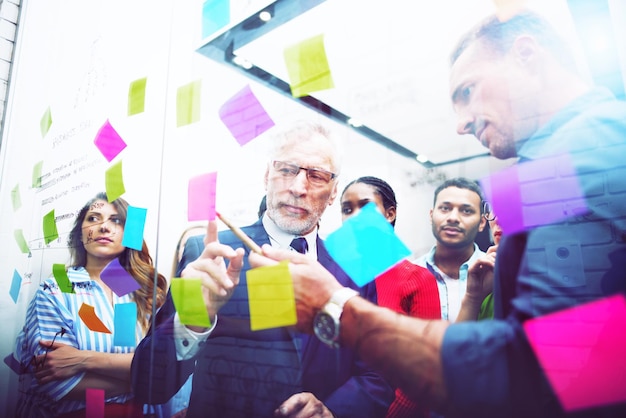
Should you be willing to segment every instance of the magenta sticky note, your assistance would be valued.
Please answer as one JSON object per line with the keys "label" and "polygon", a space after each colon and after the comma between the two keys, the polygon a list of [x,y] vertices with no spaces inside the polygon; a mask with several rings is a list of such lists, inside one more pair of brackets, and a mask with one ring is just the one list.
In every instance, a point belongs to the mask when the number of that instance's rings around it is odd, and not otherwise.
{"label": "magenta sticky note", "polygon": [[125,142],[113,127],[107,119],[98,132],[93,142],[103,155],[109,162],[113,160],[126,146]]}
{"label": "magenta sticky note", "polygon": [[626,321],[626,298],[620,294],[529,320],[523,324],[528,340],[564,410],[570,411],[626,401]]}
{"label": "magenta sticky note", "polygon": [[241,90],[222,105],[219,111],[220,118],[240,145],[242,146],[274,126],[274,122],[270,117],[256,97],[248,85]]}
{"label": "magenta sticky note", "polygon": [[105,400],[105,393],[103,389],[86,388],[85,393],[85,397],[86,407],[85,416],[92,418],[104,418],[105,416],[104,412]]}
{"label": "magenta sticky note", "polygon": [[131,274],[122,267],[119,261],[119,258],[114,258],[102,271],[100,276],[107,286],[120,297],[136,290],[140,288],[139,283],[135,280]]}
{"label": "magenta sticky note", "polygon": [[190,179],[188,186],[188,221],[214,220],[216,216],[215,204],[217,172],[213,172],[197,176]]}
{"label": "magenta sticky note", "polygon": [[498,223],[505,234],[511,234],[529,229],[562,221],[567,218],[585,212],[587,207],[583,191],[578,178],[572,156],[568,153],[514,165],[480,180],[485,198],[491,205],[498,218]]}

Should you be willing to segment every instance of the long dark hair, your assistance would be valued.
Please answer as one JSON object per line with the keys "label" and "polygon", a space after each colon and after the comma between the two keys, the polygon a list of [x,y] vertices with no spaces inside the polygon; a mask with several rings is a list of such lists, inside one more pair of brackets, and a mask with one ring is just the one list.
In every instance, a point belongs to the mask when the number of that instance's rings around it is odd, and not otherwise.
{"label": "long dark hair", "polygon": [[[132,297],[137,305],[137,319],[145,333],[149,325],[149,318],[152,311],[154,285],[156,277],[157,291],[155,304],[158,309],[164,303],[167,291],[167,281],[164,276],[156,272],[155,268],[146,243],[144,239],[141,252],[131,248],[127,248],[118,256],[120,264],[135,278],[140,285],[139,289],[133,292]],[[71,259],[71,267],[86,267],[87,253],[82,240],[82,225],[87,213],[95,202],[99,200],[108,201],[106,193],[101,192],[91,199],[82,207],[77,216],[68,238],[68,242]],[[125,224],[128,209],[128,202],[121,197],[110,203],[117,209],[119,219]]]}

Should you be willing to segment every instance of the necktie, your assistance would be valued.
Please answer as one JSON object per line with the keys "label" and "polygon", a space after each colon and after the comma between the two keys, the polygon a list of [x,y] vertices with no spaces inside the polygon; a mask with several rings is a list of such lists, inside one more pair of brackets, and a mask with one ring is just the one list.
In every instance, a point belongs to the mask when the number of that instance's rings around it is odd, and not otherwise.
{"label": "necktie", "polygon": [[300,253],[305,254],[308,249],[308,245],[306,239],[302,237],[298,237],[298,238],[293,239],[290,245],[295,250]]}

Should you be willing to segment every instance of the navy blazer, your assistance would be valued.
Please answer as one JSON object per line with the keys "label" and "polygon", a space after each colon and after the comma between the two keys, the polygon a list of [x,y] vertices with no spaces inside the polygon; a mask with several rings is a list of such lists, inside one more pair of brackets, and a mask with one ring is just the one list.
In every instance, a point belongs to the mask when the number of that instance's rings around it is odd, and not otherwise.
{"label": "navy blazer", "polygon": [[[190,373],[194,373],[188,417],[271,417],[275,409],[292,394],[300,392],[311,392],[319,399],[338,417],[384,417],[387,409],[393,399],[393,390],[387,382],[360,361],[352,350],[344,348],[333,350],[313,336],[297,332],[292,326],[258,331],[250,331],[246,273],[250,268],[247,255],[249,251],[245,246],[246,255],[239,283],[230,300],[219,310],[217,325],[195,359],[178,362],[171,328],[175,311],[170,294],[156,317],[156,328],[151,330],[137,348],[132,365],[133,392],[141,402],[156,404],[166,402],[186,380]],[[334,275],[341,284],[358,290],[362,296],[375,303],[376,291],[373,282],[360,289],[332,259],[318,236],[317,241],[318,261]],[[204,249],[203,236],[196,236],[188,240],[177,272],[178,276],[186,265],[198,258]],[[242,230],[259,245],[269,244],[270,240],[260,220]],[[219,232],[219,241],[234,248],[243,248],[243,244],[230,230]]]}

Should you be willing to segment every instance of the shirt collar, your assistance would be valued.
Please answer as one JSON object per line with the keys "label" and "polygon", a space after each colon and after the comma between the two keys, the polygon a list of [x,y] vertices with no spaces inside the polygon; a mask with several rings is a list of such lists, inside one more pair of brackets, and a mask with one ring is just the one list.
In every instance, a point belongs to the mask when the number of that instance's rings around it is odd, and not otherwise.
{"label": "shirt collar", "polygon": [[[291,249],[290,245],[293,239],[299,237],[286,232],[279,228],[273,220],[266,213],[263,215],[262,222],[264,227],[270,239],[271,245],[274,247],[285,249]],[[307,255],[317,258],[317,248],[316,244],[317,236],[317,227],[313,231],[303,236],[306,240],[308,245],[308,249]]]}

